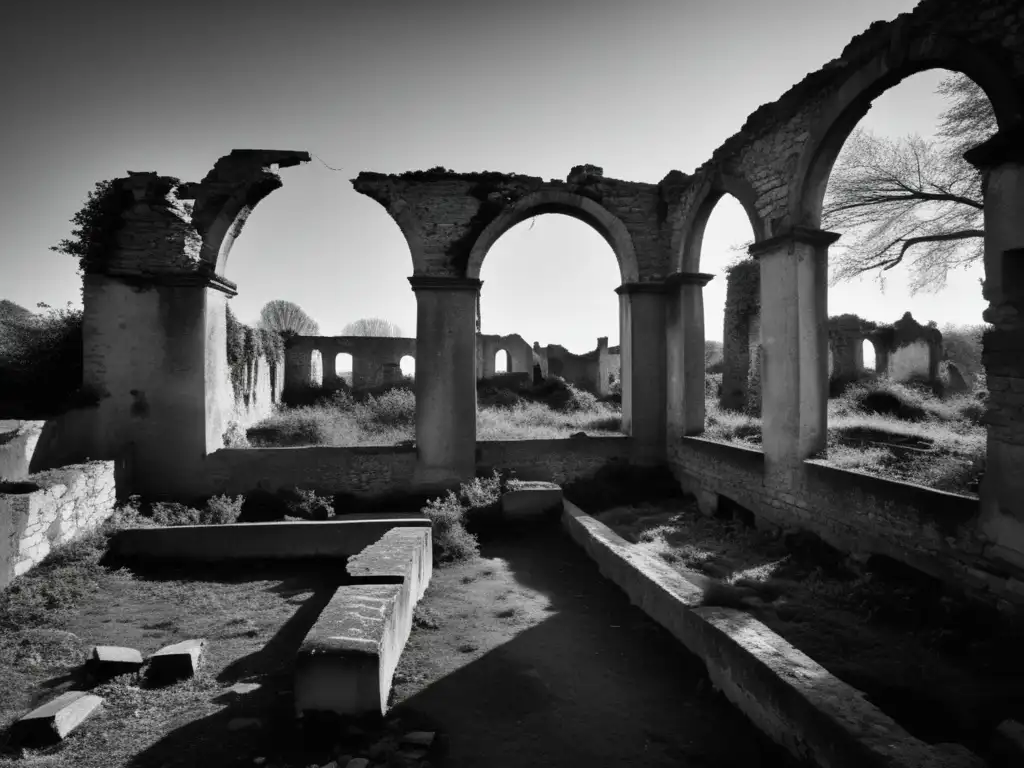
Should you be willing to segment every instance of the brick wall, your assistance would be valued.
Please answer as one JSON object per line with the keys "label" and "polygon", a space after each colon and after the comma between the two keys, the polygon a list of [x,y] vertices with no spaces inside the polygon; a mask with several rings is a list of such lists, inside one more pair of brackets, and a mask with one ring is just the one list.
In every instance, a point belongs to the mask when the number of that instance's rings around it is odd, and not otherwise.
{"label": "brick wall", "polygon": [[66,543],[96,528],[112,514],[115,501],[114,462],[96,461],[35,474],[15,483],[0,486],[0,588],[5,587],[11,580],[27,571],[43,559],[55,545]]}

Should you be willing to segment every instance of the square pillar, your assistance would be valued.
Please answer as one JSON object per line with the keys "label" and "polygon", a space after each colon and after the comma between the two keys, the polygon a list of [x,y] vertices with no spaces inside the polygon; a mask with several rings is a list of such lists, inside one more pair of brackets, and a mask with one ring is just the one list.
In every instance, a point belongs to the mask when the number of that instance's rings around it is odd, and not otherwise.
{"label": "square pillar", "polygon": [[703,287],[715,276],[703,273],[676,273],[666,281],[669,290],[666,306],[666,377],[667,437],[669,446],[683,436],[701,434],[705,426],[705,335],[703,301]]}
{"label": "square pillar", "polygon": [[633,460],[639,464],[657,464],[665,462],[666,432],[666,360],[665,356],[666,286],[662,282],[624,284],[615,290],[620,296],[621,376],[622,384],[622,430],[633,438]]}
{"label": "square pillar", "polygon": [[840,236],[834,233],[798,227],[780,236],[752,245],[748,252],[760,262],[762,365],[762,443],[765,456],[766,480],[780,486],[789,486],[794,482],[802,461],[825,447],[827,434],[828,362],[827,299],[827,248]]}
{"label": "square pillar", "polygon": [[417,453],[416,485],[425,488],[442,488],[456,485],[475,476],[476,432],[476,330],[477,302],[482,282],[474,279],[421,277],[415,276],[409,279],[417,299],[416,441]]}
{"label": "square pillar", "polygon": [[226,351],[226,299],[235,292],[233,285],[214,276],[189,275],[137,276],[86,273],[84,278],[83,389],[97,396],[99,402],[90,415],[88,435],[79,435],[85,453],[95,459],[129,457],[131,469],[130,491],[154,498],[181,499],[202,491],[203,464],[206,454],[224,447],[223,437],[234,402]]}
{"label": "square pillar", "polygon": [[984,296],[989,304],[982,317],[994,327],[984,333],[983,356],[989,392],[985,421],[988,427],[985,473],[980,490],[979,530],[988,541],[986,556],[1024,569],[1024,459],[1024,128],[1013,132],[1001,131],[987,142],[965,154],[965,158],[984,173],[984,255],[985,271]]}

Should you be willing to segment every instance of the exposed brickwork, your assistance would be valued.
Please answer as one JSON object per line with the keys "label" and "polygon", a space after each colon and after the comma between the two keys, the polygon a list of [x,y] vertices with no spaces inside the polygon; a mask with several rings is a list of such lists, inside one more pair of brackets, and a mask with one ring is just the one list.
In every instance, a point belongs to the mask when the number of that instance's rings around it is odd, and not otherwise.
{"label": "exposed brickwork", "polygon": [[44,558],[54,546],[66,543],[96,528],[112,514],[115,501],[114,462],[95,462],[68,466],[29,476],[21,482],[26,485],[19,490],[30,492],[7,493],[0,485],[0,589],[14,578],[26,572]]}

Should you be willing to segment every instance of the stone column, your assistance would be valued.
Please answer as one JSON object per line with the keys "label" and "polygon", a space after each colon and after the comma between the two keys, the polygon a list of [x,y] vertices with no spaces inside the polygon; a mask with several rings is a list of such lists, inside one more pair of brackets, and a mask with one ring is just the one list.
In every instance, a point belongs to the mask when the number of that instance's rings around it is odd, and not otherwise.
{"label": "stone column", "polygon": [[965,154],[965,158],[984,173],[984,221],[985,279],[983,293],[989,304],[982,317],[994,327],[984,333],[983,352],[989,395],[985,421],[988,427],[985,473],[980,490],[980,530],[990,543],[985,554],[1024,569],[1024,481],[1020,472],[1024,464],[1024,128],[1013,133],[1001,131],[986,143]]}
{"label": "stone column", "polygon": [[83,354],[83,386],[99,398],[83,443],[92,446],[88,453],[93,458],[114,458],[130,452],[132,492],[156,498],[183,498],[202,481],[204,457],[224,446],[223,437],[234,402],[226,353],[226,298],[235,293],[234,285],[212,274],[121,275],[91,273],[84,277]]}
{"label": "stone column", "polygon": [[415,484],[425,488],[437,488],[456,485],[475,476],[476,430],[476,347],[475,324],[477,300],[482,282],[474,279],[425,277],[415,276],[409,279],[417,299],[417,373],[415,382],[417,466]]}
{"label": "stone column", "polygon": [[762,365],[762,443],[765,456],[766,480],[778,486],[788,486],[794,482],[802,461],[822,449],[826,445],[828,378],[827,286],[827,249],[840,235],[798,226],[784,234],[750,246],[749,253],[760,261]]}
{"label": "stone column", "polygon": [[311,384],[312,368],[312,349],[311,342],[304,337],[295,337],[286,342],[283,401],[287,402],[305,392]]}
{"label": "stone column", "polygon": [[703,273],[675,273],[666,281],[669,289],[666,307],[666,331],[667,437],[670,445],[683,436],[700,434],[705,428],[705,340],[703,287],[715,276]]}
{"label": "stone column", "polygon": [[657,464],[665,462],[666,389],[665,326],[666,285],[661,282],[623,284],[616,291],[620,296],[621,373],[622,385],[622,430],[633,438],[633,460],[639,464]]}

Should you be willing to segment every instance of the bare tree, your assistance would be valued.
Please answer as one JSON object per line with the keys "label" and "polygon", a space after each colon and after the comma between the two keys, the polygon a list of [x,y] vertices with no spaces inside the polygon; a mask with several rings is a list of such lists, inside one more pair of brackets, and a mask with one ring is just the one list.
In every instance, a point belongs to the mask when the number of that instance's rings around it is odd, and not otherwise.
{"label": "bare tree", "polygon": [[833,250],[831,281],[832,285],[877,270],[880,282],[885,272],[905,263],[910,268],[910,293],[941,291],[951,269],[968,267],[983,257],[983,209],[980,173],[962,158],[963,152],[983,142],[997,130],[993,108],[981,88],[966,76],[954,74],[942,79],[937,91],[951,102],[941,116],[935,141],[927,141],[916,135],[894,141],[857,129],[846,142],[830,177],[823,212],[823,227],[845,235]]}
{"label": "bare tree", "polygon": [[260,314],[259,327],[279,333],[283,336],[306,335],[319,335],[319,326],[295,303],[283,300],[273,300],[264,305]]}
{"label": "bare tree", "polygon": [[361,319],[348,324],[344,328],[341,335],[348,336],[389,337],[395,338],[402,337],[402,332],[399,326],[387,320],[373,317]]}

